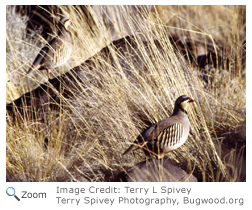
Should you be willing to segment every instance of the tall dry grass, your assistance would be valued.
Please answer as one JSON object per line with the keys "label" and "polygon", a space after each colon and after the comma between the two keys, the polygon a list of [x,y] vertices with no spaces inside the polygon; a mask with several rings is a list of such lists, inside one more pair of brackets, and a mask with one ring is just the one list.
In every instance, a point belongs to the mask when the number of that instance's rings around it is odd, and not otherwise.
{"label": "tall dry grass", "polygon": [[[13,121],[7,116],[6,162],[7,180],[12,181],[112,181],[119,172],[142,160],[144,156],[141,151],[124,157],[122,153],[147,125],[154,123],[170,115],[172,111],[174,102],[179,95],[186,94],[194,98],[196,102],[189,110],[189,117],[191,124],[191,131],[187,142],[182,147],[168,155],[173,162],[185,166],[189,172],[198,171],[203,181],[243,181],[244,173],[245,146],[237,148],[237,142],[230,150],[229,139],[224,134],[234,132],[239,124],[246,120],[246,99],[244,71],[240,62],[246,33],[244,29],[245,25],[244,17],[239,14],[246,11],[244,7],[228,6],[213,6],[209,7],[187,6],[181,6],[175,15],[173,7],[156,7],[160,16],[154,13],[149,17],[143,12],[136,16],[129,15],[130,7],[120,6],[115,9],[120,12],[120,18],[113,16],[114,7],[108,7],[109,14],[115,29],[115,34],[108,29],[95,9],[87,7],[95,22],[94,31],[90,31],[79,8],[70,6],[62,7],[63,12],[74,19],[71,29],[74,42],[74,49],[70,61],[62,70],[78,65],[97,52],[112,41],[114,35],[119,37],[130,31],[135,36],[136,47],[134,53],[139,55],[137,65],[131,54],[118,52],[113,46],[109,44],[109,52],[114,61],[101,55],[95,56],[91,59],[95,68],[88,68],[85,64],[81,67],[84,73],[92,76],[89,82],[85,81],[77,93],[70,99],[61,97],[60,111],[48,110],[37,110],[37,115],[44,115],[44,120],[31,119],[28,114],[20,117],[18,121]],[[7,23],[7,81],[7,99],[11,100],[28,90],[27,83],[32,89],[43,81],[43,73],[39,72],[26,79],[25,73],[37,50],[31,51],[40,38],[32,38],[25,35],[25,20],[21,19],[7,7],[7,16],[10,12],[13,19]],[[177,33],[190,40],[195,49],[204,46],[211,46],[216,51],[220,43],[230,61],[239,61],[238,64],[214,68],[210,66],[205,70],[212,82],[206,84],[200,75],[201,70],[188,64],[185,57],[172,45],[168,37],[172,33]],[[21,21],[22,28],[15,28],[22,37],[11,36],[16,20]],[[164,17],[168,18],[168,25],[163,22]],[[45,149],[45,139],[49,140]],[[165,16],[165,12],[172,16]],[[103,15],[108,15],[106,10]]]}

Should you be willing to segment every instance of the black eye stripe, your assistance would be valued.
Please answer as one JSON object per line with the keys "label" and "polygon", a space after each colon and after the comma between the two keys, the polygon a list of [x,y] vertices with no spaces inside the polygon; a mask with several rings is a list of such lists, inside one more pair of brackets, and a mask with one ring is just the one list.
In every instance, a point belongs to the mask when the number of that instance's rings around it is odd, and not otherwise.
{"label": "black eye stripe", "polygon": [[185,101],[191,99],[189,97],[184,99],[183,99],[179,102],[181,103]]}

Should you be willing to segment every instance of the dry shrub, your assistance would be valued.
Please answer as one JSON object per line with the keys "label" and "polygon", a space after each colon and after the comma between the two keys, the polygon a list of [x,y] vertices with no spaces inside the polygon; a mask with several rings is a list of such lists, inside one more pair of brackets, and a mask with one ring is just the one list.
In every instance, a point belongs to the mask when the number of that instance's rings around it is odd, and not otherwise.
{"label": "dry shrub", "polygon": [[[112,22],[116,32],[122,31],[126,33],[128,29],[135,35],[134,46],[130,46],[122,52],[112,45],[108,45],[109,55],[98,54],[91,58],[92,62],[84,64],[80,67],[83,73],[81,79],[84,85],[70,98],[65,98],[59,94],[61,101],[58,105],[59,111],[49,109],[44,112],[36,109],[37,118],[31,119],[28,114],[14,121],[7,114],[6,167],[8,181],[113,181],[117,174],[143,159],[144,155],[140,150],[128,156],[122,157],[122,153],[144,128],[170,115],[176,98],[183,94],[189,95],[196,101],[189,111],[189,117],[191,124],[191,131],[187,142],[182,147],[168,155],[173,162],[180,165],[191,173],[195,173],[201,181],[245,181],[241,163],[245,158],[245,146],[239,147],[229,144],[229,140],[224,134],[228,132],[232,133],[237,125],[245,120],[245,71],[241,62],[241,56],[244,50],[245,31],[241,32],[245,27],[245,22],[239,18],[239,14],[245,12],[245,7],[213,6],[207,7],[179,6],[180,13],[174,14],[173,8],[168,7],[166,12],[173,15],[168,19],[169,26],[165,25],[157,15],[149,17],[142,11],[142,15],[134,16],[129,15],[132,7],[120,6],[116,8],[124,22],[119,18]],[[80,8],[69,6],[61,6],[62,11],[75,20],[71,29],[75,42],[71,62],[63,68],[67,68],[79,64],[111,42],[113,36],[100,17],[95,9],[87,7],[96,23],[95,30],[89,34],[87,21],[83,20]],[[219,44],[228,56],[222,58],[240,62],[224,67],[206,67],[209,81],[205,82],[200,75],[202,70],[192,66],[186,62],[186,58],[172,44],[169,39],[171,28],[179,35],[185,35],[196,49],[206,45],[217,51]],[[29,78],[24,80],[24,72],[26,68],[16,68],[15,66],[27,66],[34,56],[25,56],[25,61],[21,55],[15,53],[21,51],[12,44],[7,51],[7,74],[11,81],[7,86],[7,98],[14,98],[17,83],[26,87],[27,83],[34,87],[42,81],[35,74]],[[19,38],[23,40],[19,46],[24,50],[33,43],[29,39]],[[11,38],[7,32],[8,43],[14,43],[17,39]],[[107,6],[110,15],[114,8]],[[205,37],[203,41],[198,41],[201,36]],[[221,23],[221,29],[214,26]],[[202,18],[207,13],[209,18]],[[12,26],[8,21],[7,28]],[[222,154],[228,144],[227,151]],[[160,15],[160,8],[156,8]],[[162,11],[164,17],[165,7]],[[43,115],[43,120],[38,120]],[[227,142],[224,146],[223,139]],[[23,26],[20,31],[24,32]]]}

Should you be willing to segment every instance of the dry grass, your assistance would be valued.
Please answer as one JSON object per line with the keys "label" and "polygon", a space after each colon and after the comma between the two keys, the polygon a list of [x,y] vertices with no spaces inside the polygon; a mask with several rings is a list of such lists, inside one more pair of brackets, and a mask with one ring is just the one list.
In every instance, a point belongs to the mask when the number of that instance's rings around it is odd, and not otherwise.
{"label": "dry grass", "polygon": [[[156,7],[162,19],[167,18],[167,26],[155,15],[148,18],[147,24],[143,24],[142,17],[147,17],[143,15],[133,19],[124,6],[117,8],[128,25],[127,29],[120,20],[112,22],[119,38],[130,29],[134,35],[139,35],[150,43],[147,49],[140,37],[136,37],[137,52],[141,57],[142,69],[137,68],[130,56],[120,55],[110,46],[110,52],[117,66],[112,66],[110,60],[101,56],[92,58],[94,63],[101,76],[100,86],[96,85],[96,73],[83,66],[83,71],[93,76],[91,81],[87,86],[83,86],[72,99],[62,98],[63,103],[57,113],[53,110],[47,110],[43,123],[36,119],[31,119],[28,114],[21,117],[16,122],[7,117],[6,163],[7,181],[83,181],[87,180],[98,181],[112,181],[119,172],[143,159],[144,154],[140,151],[125,157],[121,157],[122,153],[143,129],[150,123],[156,122],[171,114],[175,99],[182,94],[186,94],[194,98],[196,102],[189,110],[189,117],[191,124],[191,131],[188,140],[184,146],[169,154],[169,158],[180,165],[185,165],[190,172],[194,169],[199,171],[203,181],[244,181],[241,177],[245,174],[242,163],[245,158],[245,146],[239,148],[235,142],[231,150],[229,139],[223,134],[235,131],[239,123],[246,120],[245,70],[242,69],[241,57],[244,50],[245,30],[245,17],[240,13],[245,11],[245,7],[229,6],[215,6],[207,7],[187,6],[176,8],[168,6],[164,8]],[[39,77],[34,74],[30,78],[26,78],[24,73],[32,61],[37,50],[33,46],[41,39],[25,36],[25,20],[22,20],[7,7],[7,15],[11,15],[14,19],[8,18],[6,33],[7,37],[7,80],[7,101],[11,101],[29,89],[37,86],[43,79],[43,73],[39,72]],[[74,51],[68,64],[62,70],[78,65],[94,54],[111,41],[113,36],[92,9],[88,7],[96,24],[95,31],[91,32],[78,7],[67,6],[62,8],[68,16],[73,18],[74,22],[71,29],[74,41]],[[178,51],[174,50],[168,38],[168,31],[184,36],[191,41],[196,53],[205,46],[211,46],[216,50],[221,45],[229,59],[238,63],[217,69],[209,67],[207,74],[211,72],[211,83],[205,84],[199,74],[200,70],[185,63]],[[163,49],[158,49],[154,42],[157,39]],[[47,149],[44,148],[45,138],[49,139]],[[14,27],[17,21],[21,21],[20,28]],[[130,78],[127,72],[131,72],[135,79]],[[14,32],[22,37],[12,36]],[[120,65],[122,60],[126,62],[124,66]]]}

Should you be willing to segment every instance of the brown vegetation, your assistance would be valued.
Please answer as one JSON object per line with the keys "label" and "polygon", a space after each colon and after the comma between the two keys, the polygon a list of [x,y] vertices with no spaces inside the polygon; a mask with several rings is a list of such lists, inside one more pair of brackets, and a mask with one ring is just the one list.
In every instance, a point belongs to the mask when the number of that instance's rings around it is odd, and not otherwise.
{"label": "brown vegetation", "polygon": [[[38,35],[39,31],[27,33],[26,28],[27,19],[15,13],[15,8],[7,6],[6,50],[7,68],[6,98],[7,102],[6,138],[6,181],[115,181],[118,174],[144,159],[143,151],[123,157],[122,153],[146,126],[171,115],[175,99],[180,95],[186,94],[193,98],[196,102],[189,111],[191,130],[188,140],[182,147],[168,155],[169,160],[197,177],[199,181],[246,181],[246,155],[245,151],[246,141],[246,83],[245,76],[246,64],[246,31],[245,6],[158,6],[153,9],[121,6],[115,7],[84,7],[88,14],[83,14],[81,7],[65,6],[59,7],[62,13],[75,19],[71,29],[74,45],[73,52],[68,64],[61,68],[57,77],[47,82],[46,75],[41,72],[36,72],[27,78],[25,74],[44,40]],[[197,65],[197,61],[203,58],[197,54],[205,54],[203,65]],[[85,18],[92,17],[92,26]],[[115,10],[120,16],[114,15]]]}

